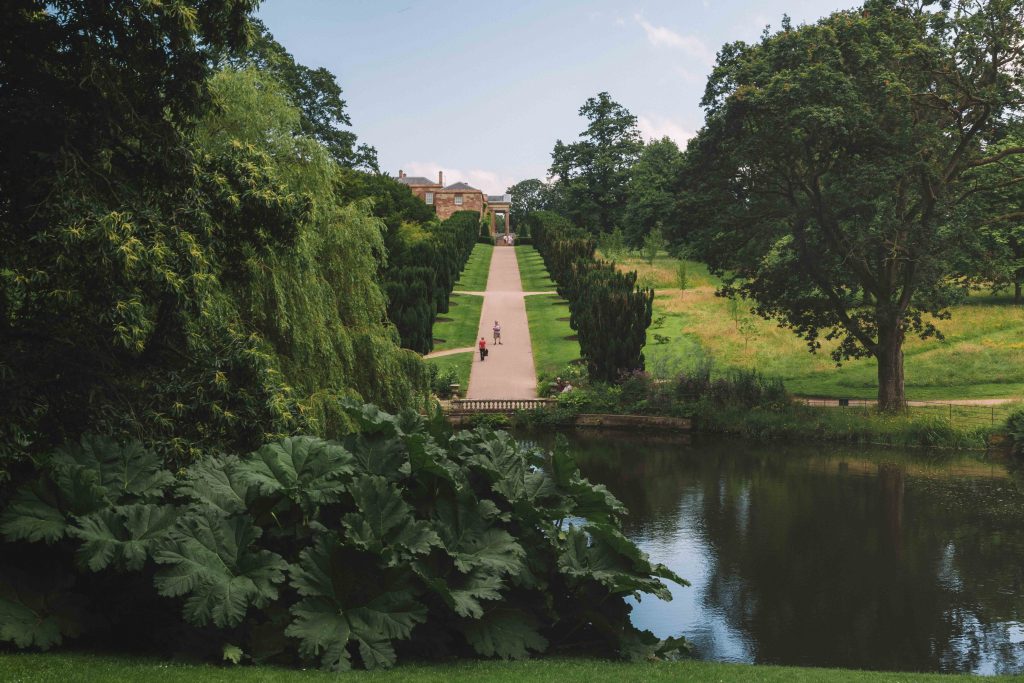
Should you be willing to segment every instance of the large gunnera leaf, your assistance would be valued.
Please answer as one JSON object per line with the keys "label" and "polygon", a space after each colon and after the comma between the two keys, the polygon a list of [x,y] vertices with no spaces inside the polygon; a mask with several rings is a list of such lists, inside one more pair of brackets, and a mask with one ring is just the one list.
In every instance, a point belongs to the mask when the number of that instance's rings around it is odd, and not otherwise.
{"label": "large gunnera leaf", "polygon": [[340,481],[353,473],[354,458],[343,446],[313,437],[301,436],[286,438],[280,441],[264,445],[249,458],[240,463],[240,472],[243,478],[257,487],[262,495],[282,495],[298,503],[307,514],[312,513],[318,505],[338,501],[345,490]]}
{"label": "large gunnera leaf", "polygon": [[46,469],[39,480],[20,489],[0,518],[0,532],[9,539],[51,543],[65,537],[72,516],[84,516],[120,504],[154,501],[162,496],[166,487],[173,481],[173,476],[162,468],[159,458],[136,442],[131,442],[123,446],[106,437],[84,436],[79,443],[57,448],[46,460]]}
{"label": "large gunnera leaf", "polygon": [[462,622],[461,629],[467,640],[478,654],[489,657],[497,656],[506,659],[522,659],[529,656],[529,651],[542,652],[547,648],[548,641],[537,632],[538,625],[535,619],[525,612],[516,608],[496,606],[486,611],[479,619]]}
{"label": "large gunnera leaf", "polygon": [[180,493],[195,502],[214,508],[227,517],[245,511],[255,494],[254,487],[239,471],[239,459],[233,455],[224,457],[208,458],[189,467],[186,479],[178,488]]}
{"label": "large gunnera leaf", "polygon": [[46,568],[33,575],[13,570],[0,571],[0,641],[9,641],[19,648],[34,647],[45,650],[61,644],[65,637],[75,637],[81,633],[82,600],[69,591],[75,579],[71,574],[54,575],[53,569]]}
{"label": "large gunnera leaf", "polygon": [[648,593],[667,601],[672,599],[670,591],[657,577],[665,578],[685,586],[690,584],[662,565],[650,563],[647,555],[638,549],[635,544],[614,528],[591,524],[584,529],[572,527],[566,532],[566,539],[558,558],[558,566],[561,573],[580,582],[595,581],[604,586],[610,593],[618,595],[632,595],[639,598],[641,593]]}
{"label": "large gunnera leaf", "polygon": [[155,583],[160,594],[169,597],[188,595],[184,610],[185,620],[197,625],[205,625],[211,621],[219,628],[235,626],[242,621],[249,606],[262,607],[279,596],[276,584],[283,582],[288,565],[278,554],[265,550],[255,550],[252,546],[261,533],[246,517],[225,518],[212,513],[191,515],[179,523],[166,543],[155,554],[156,563],[164,565],[156,574]]}
{"label": "large gunnera leaf", "polygon": [[178,509],[171,505],[163,506],[144,504],[137,504],[104,510],[79,518],[74,526],[70,528],[69,533],[83,542],[77,553],[92,571],[101,571],[113,562],[121,563],[126,570],[135,571],[140,569],[157,547],[167,539],[174,527],[179,515]]}
{"label": "large gunnera leaf", "polygon": [[467,497],[455,502],[440,499],[437,504],[437,530],[444,548],[452,558],[457,569],[466,574],[479,567],[500,574],[518,574],[522,569],[522,562],[525,552],[513,536],[504,530],[492,525],[478,503]]}
{"label": "large gunnera leaf", "polygon": [[52,461],[56,468],[66,468],[72,473],[92,472],[98,475],[98,482],[107,492],[109,499],[116,503],[131,502],[125,499],[151,500],[162,496],[164,489],[173,482],[173,475],[164,468],[160,458],[137,442],[132,441],[122,445],[107,437],[86,435],[78,443],[61,447],[54,453]]}
{"label": "large gunnera leaf", "polygon": [[359,512],[344,514],[342,521],[347,533],[346,542],[372,553],[379,554],[386,565],[393,566],[429,552],[431,548],[442,545],[439,537],[430,527],[428,522],[414,519],[412,508],[403,500],[400,489],[383,478],[375,476],[364,476],[348,487]]}
{"label": "large gunnera leaf", "polygon": [[336,539],[321,537],[314,546],[303,551],[299,564],[291,568],[292,586],[304,597],[291,609],[294,619],[285,632],[299,640],[300,654],[309,659],[319,658],[323,668],[338,671],[350,669],[349,643],[356,645],[365,666],[371,668],[391,666],[397,659],[391,642],[409,637],[415,625],[426,621],[426,610],[403,584],[392,577],[377,575],[366,555],[356,555],[339,546]]}

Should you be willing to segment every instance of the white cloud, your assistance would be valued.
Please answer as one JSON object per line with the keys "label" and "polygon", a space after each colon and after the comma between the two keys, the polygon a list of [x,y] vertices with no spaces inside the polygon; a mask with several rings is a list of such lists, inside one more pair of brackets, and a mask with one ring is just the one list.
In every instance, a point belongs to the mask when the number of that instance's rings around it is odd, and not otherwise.
{"label": "white cloud", "polygon": [[715,59],[715,55],[700,38],[690,35],[682,35],[666,27],[653,25],[640,14],[635,14],[633,19],[644,29],[649,43],[656,47],[664,47],[679,50],[688,56],[703,63],[712,64]]}
{"label": "white cloud", "polygon": [[439,171],[444,174],[444,182],[445,186],[462,181],[480,190],[486,194],[493,195],[504,194],[506,189],[520,180],[503,174],[481,169],[461,169],[443,166],[434,162],[427,162],[409,161],[402,168],[408,176],[422,176],[432,180],[436,179]]}
{"label": "white cloud", "polygon": [[684,148],[688,140],[694,136],[695,132],[686,128],[677,122],[665,117],[655,116],[646,116],[640,115],[638,119],[638,125],[642,137],[648,140],[661,138],[666,136],[672,139],[680,148]]}

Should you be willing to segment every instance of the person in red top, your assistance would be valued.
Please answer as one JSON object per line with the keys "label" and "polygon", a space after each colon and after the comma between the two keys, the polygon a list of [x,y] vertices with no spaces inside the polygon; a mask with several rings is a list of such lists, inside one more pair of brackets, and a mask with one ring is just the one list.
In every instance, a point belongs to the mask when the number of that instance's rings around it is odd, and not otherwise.
{"label": "person in red top", "polygon": [[481,337],[478,344],[479,348],[480,358],[481,361],[485,360],[486,354],[487,356],[486,342],[484,337]]}

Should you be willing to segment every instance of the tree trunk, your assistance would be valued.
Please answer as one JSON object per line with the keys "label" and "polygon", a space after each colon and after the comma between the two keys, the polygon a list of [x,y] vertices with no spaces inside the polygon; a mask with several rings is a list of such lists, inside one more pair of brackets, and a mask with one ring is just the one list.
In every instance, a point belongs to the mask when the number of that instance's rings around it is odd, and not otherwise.
{"label": "tree trunk", "polygon": [[1021,301],[1022,291],[1022,283],[1020,279],[1020,275],[1018,273],[1018,279],[1015,280],[1014,285],[1014,305],[1020,305]]}
{"label": "tree trunk", "polygon": [[894,412],[905,409],[906,403],[904,381],[904,357],[902,349],[904,338],[904,331],[899,323],[879,324],[879,339],[876,354],[878,366],[878,408],[883,411]]}

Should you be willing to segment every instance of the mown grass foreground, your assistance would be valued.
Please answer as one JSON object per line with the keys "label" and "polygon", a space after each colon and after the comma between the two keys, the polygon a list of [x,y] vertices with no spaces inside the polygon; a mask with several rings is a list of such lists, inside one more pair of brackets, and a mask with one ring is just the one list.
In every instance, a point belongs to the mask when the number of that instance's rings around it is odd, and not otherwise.
{"label": "mown grass foreground", "polygon": [[[780,377],[793,394],[841,398],[874,398],[878,392],[876,362],[870,358],[846,362],[838,369],[829,355],[831,348],[828,342],[814,355],[793,332],[749,313],[750,302],[732,303],[714,294],[719,283],[702,264],[686,261],[688,288],[680,292],[677,279],[678,260],[662,254],[651,264],[637,257],[619,258],[622,270],[636,270],[642,285],[655,287],[654,316],[644,351],[648,371],[659,377],[669,377],[705,359],[712,359],[718,369],[753,368],[765,374]],[[1014,306],[1010,298],[976,294],[960,305],[951,308],[951,319],[935,321],[945,340],[908,338],[904,349],[908,400],[954,400],[985,398],[1010,398],[1024,396],[1024,307]]]}
{"label": "mown grass foreground", "polygon": [[[343,680],[377,682],[439,683],[449,681],[519,683],[558,681],[562,683],[582,683],[644,681],[673,681],[759,683],[847,682],[858,683],[947,683],[959,681],[979,681],[977,677],[968,675],[928,674],[730,664],[696,661],[633,664],[590,660],[547,659],[518,662],[461,662],[449,665],[410,665],[382,671],[355,671],[345,674]],[[202,683],[244,681],[275,683],[341,680],[336,673],[244,666],[224,668],[207,665],[191,665],[141,658],[70,654],[18,654],[0,656],[0,679],[29,683],[64,683],[68,681],[144,681],[158,683]],[[1020,677],[997,676],[983,678],[985,682],[1019,681]]]}

